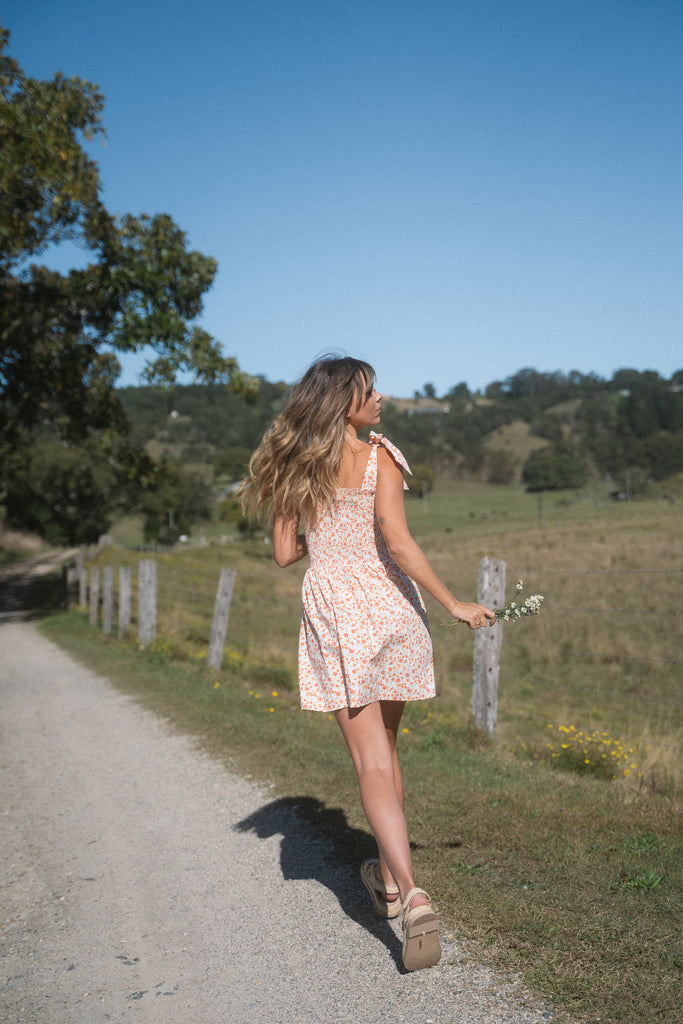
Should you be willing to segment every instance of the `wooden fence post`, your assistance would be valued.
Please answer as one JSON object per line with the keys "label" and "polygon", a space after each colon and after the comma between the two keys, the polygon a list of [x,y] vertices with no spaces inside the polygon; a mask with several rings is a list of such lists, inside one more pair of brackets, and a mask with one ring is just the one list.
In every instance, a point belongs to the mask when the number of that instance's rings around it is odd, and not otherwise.
{"label": "wooden fence post", "polygon": [[113,590],[114,572],[112,566],[106,566],[103,570],[103,600],[102,604],[103,632],[107,634],[111,634],[113,629]]}
{"label": "wooden fence post", "polygon": [[209,667],[216,670],[220,669],[228,623],[230,607],[236,573],[232,570],[223,568],[221,572],[219,581],[209,645],[206,662]]}
{"label": "wooden fence post", "polygon": [[156,636],[156,593],[157,589],[156,568],[156,561],[151,559],[139,561],[138,578],[138,635],[140,643],[143,647],[153,642]]}
{"label": "wooden fence post", "polygon": [[[492,739],[495,735],[497,712],[498,686],[503,629],[503,622],[499,622],[492,628],[479,628],[475,636],[472,705],[473,717],[477,727],[487,730]],[[493,609],[504,606],[506,566],[504,561],[485,557],[480,561],[477,599],[479,603]]]}
{"label": "wooden fence post", "polygon": [[119,592],[118,615],[118,634],[119,638],[123,638],[130,625],[131,613],[131,567],[122,565],[119,569]]}
{"label": "wooden fence post", "polygon": [[83,568],[80,572],[79,583],[79,606],[83,607],[87,606],[88,600],[88,591],[87,587],[88,579],[88,574],[87,569]]}
{"label": "wooden fence post", "polygon": [[89,615],[90,617],[90,624],[93,628],[97,626],[99,606],[99,567],[93,566],[90,571]]}
{"label": "wooden fence post", "polygon": [[74,561],[68,564],[62,565],[63,601],[64,607],[69,608],[74,602],[78,589],[80,603],[84,604],[85,602],[79,590],[83,571],[83,555],[82,548],[75,557]]}

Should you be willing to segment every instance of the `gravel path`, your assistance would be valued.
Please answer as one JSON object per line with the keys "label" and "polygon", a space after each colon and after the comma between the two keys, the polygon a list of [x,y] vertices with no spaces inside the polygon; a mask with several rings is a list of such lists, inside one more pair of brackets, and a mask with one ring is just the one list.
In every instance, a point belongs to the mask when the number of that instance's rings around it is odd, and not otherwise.
{"label": "gravel path", "polygon": [[264,789],[231,774],[164,723],[59,650],[16,613],[0,621],[0,708],[2,804],[0,847],[3,887],[0,990],[0,1020],[6,1024],[153,1024],[451,1024],[541,1024],[554,1016],[509,976],[497,975],[473,961],[462,944],[448,937],[440,966],[410,975],[401,968],[398,928],[375,919],[355,869],[334,859],[325,840]]}

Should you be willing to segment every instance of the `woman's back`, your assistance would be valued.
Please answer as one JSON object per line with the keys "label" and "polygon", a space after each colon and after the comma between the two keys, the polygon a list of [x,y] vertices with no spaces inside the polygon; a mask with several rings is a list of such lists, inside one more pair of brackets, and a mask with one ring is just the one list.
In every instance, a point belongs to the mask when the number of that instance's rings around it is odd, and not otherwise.
{"label": "woman's back", "polygon": [[[322,562],[345,560],[387,560],[386,550],[374,520],[374,504],[376,480],[377,447],[364,443],[362,448],[342,459],[339,477],[339,487],[333,508],[320,510],[316,525],[306,527],[307,546],[313,571]],[[378,540],[382,553],[378,552]]]}
{"label": "woman's back", "polygon": [[358,442],[357,446],[346,445],[342,457],[338,479],[339,489],[358,489],[362,487],[369,459],[371,454],[372,446],[363,442]]}

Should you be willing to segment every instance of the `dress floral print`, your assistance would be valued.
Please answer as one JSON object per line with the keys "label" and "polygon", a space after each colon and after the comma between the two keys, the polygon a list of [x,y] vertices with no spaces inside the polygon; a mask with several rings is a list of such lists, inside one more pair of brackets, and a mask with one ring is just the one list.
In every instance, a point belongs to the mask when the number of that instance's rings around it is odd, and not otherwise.
{"label": "dress floral print", "polygon": [[321,513],[314,527],[305,529],[310,562],[302,587],[303,608],[299,642],[299,679],[302,708],[327,712],[345,707],[361,707],[379,700],[414,700],[432,697],[435,693],[431,639],[425,609],[417,587],[389,555],[374,515],[378,447],[381,443],[401,466],[411,472],[401,452],[381,435],[370,432],[371,449],[361,489],[340,488],[334,507]]}

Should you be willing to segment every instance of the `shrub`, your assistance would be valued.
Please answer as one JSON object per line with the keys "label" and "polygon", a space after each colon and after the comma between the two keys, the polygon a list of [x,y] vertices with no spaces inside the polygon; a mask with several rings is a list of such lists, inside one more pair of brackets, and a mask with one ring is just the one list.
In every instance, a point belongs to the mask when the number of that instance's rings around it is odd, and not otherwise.
{"label": "shrub", "polygon": [[636,770],[633,748],[626,749],[620,740],[610,737],[607,732],[595,730],[591,734],[577,729],[573,726],[559,725],[551,723],[547,727],[552,731],[552,739],[545,745],[545,753],[553,766],[565,770],[607,778],[627,777]]}
{"label": "shrub", "polygon": [[522,478],[528,491],[533,492],[545,490],[554,490],[583,487],[587,481],[587,473],[582,460],[574,455],[567,447],[558,445],[552,448],[543,448],[532,453],[525,462],[522,473]]}

